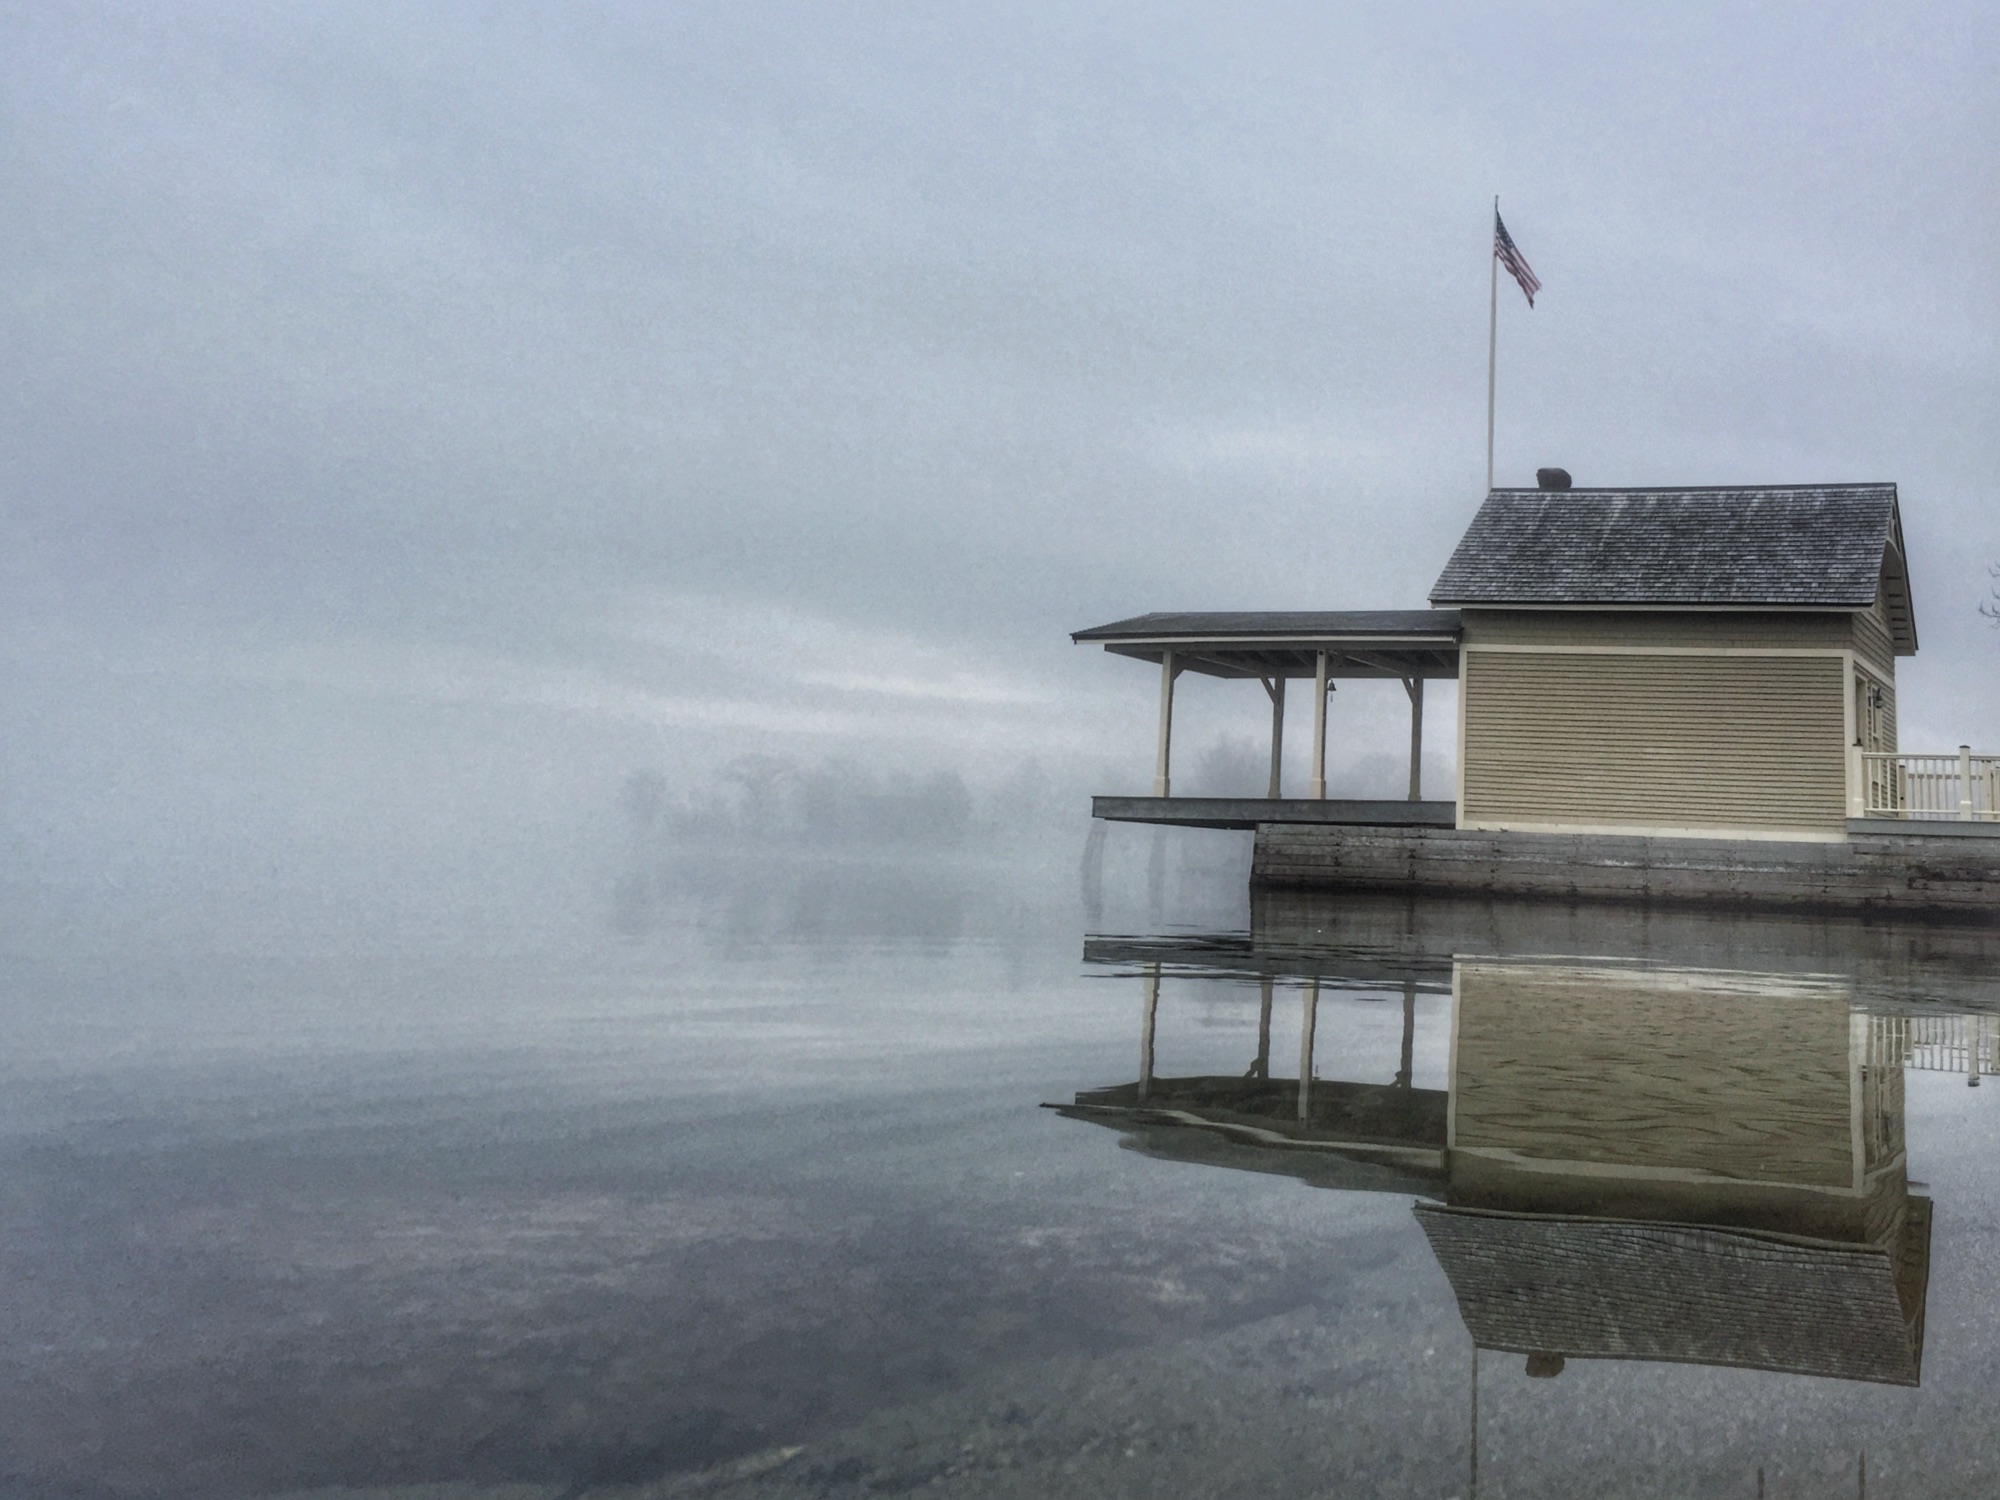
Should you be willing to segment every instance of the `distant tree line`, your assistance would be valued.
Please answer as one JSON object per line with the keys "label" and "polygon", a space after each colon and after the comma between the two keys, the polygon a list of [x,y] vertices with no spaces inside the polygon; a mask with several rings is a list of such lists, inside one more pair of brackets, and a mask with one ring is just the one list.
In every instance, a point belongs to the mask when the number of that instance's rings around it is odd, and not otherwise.
{"label": "distant tree line", "polygon": [[976,796],[956,771],[944,769],[893,769],[836,757],[807,765],[769,756],[745,756],[729,763],[708,781],[684,786],[653,770],[636,771],[625,781],[620,802],[629,827],[644,842],[660,848],[704,845],[746,851],[762,847],[849,849],[955,850],[975,840],[983,846],[1033,838],[1073,822],[1081,797],[1058,792],[1038,763],[1027,762]]}

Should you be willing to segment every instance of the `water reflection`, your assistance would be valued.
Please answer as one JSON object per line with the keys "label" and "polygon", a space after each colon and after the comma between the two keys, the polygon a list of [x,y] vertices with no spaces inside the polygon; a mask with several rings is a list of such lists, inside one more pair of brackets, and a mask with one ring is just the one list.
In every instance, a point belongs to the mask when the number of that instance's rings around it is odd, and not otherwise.
{"label": "water reflection", "polygon": [[[1991,1068],[2000,1026],[1990,1012],[1991,933],[1821,927],[1811,923],[1685,923],[1595,914],[1580,931],[1575,913],[1345,902],[1339,909],[1260,899],[1248,938],[1092,940],[1087,959],[1131,975],[1141,999],[1138,1078],[1080,1093],[1063,1113],[1119,1129],[1131,1147],[1156,1157],[1292,1175],[1319,1186],[1407,1195],[1475,1348],[1522,1357],[1528,1375],[1555,1376],[1575,1359],[1691,1363],[1911,1386],[1921,1384],[1932,1201],[1910,1183],[1903,1102],[1906,1069],[1959,1071],[1974,1085]],[[1256,1052],[1243,1072],[1176,1075],[1155,1068],[1163,1019],[1192,980],[1207,1007],[1225,995],[1258,1008]],[[1399,1065],[1368,1075],[1326,1044],[1320,1016],[1330,996],[1401,1000]],[[1414,1085],[1421,995],[1445,1031],[1444,1088]],[[1298,1065],[1273,1077],[1274,1011],[1297,1016]]]}

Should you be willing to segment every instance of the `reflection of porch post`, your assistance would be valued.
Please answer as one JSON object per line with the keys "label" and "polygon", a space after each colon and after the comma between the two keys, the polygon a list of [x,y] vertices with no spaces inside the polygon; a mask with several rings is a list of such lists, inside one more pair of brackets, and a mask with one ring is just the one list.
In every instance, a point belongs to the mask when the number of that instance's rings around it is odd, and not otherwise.
{"label": "reflection of porch post", "polygon": [[1310,980],[1304,993],[1301,1044],[1301,1054],[1298,1090],[1298,1117],[1303,1122],[1310,1119],[1310,1093],[1312,1080],[1316,1023],[1316,1013],[1320,984],[1317,977]]}
{"label": "reflection of porch post", "polygon": [[1173,651],[1163,651],[1157,752],[1153,796],[1163,798],[1170,796],[1170,754],[1174,685],[1177,674]]}
{"label": "reflection of porch post", "polygon": [[1272,702],[1272,724],[1269,785],[1268,796],[1274,801],[1281,797],[1282,742],[1285,706],[1286,678],[1277,676],[1265,683]]}
{"label": "reflection of porch post", "polygon": [[1405,982],[1403,996],[1403,1024],[1399,1070],[1395,1082],[1397,1087],[1406,1090],[1411,1087],[1413,1076],[1413,1049],[1416,988],[1414,980]]}
{"label": "reflection of porch post", "polygon": [[1137,1094],[1138,1101],[1144,1102],[1150,1095],[1153,1075],[1155,1026],[1160,984],[1160,965],[1156,963],[1148,966],[1145,974],[1140,1067]]}
{"label": "reflection of porch post", "polygon": [[1309,795],[1313,800],[1325,800],[1325,756],[1329,660],[1327,652],[1320,650],[1317,654],[1314,723],[1313,775],[1310,782]]}
{"label": "reflection of porch post", "polygon": [[1269,1075],[1270,1030],[1273,1002],[1274,979],[1265,976],[1260,983],[1260,1005],[1257,1055],[1249,1076],[1266,1080]]}
{"label": "reflection of porch post", "polygon": [[1414,802],[1421,800],[1421,768],[1423,713],[1423,680],[1419,678],[1404,679],[1404,685],[1411,703],[1411,732],[1408,800]]}

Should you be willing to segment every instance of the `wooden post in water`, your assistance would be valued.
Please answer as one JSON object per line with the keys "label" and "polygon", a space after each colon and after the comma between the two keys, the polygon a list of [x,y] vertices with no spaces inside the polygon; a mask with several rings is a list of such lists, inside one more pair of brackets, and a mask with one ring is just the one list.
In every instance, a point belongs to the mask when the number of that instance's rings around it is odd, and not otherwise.
{"label": "wooden post in water", "polygon": [[1472,1351],[1470,1391],[1469,1468],[1468,1500],[1477,1500],[1478,1473],[1478,1346],[1475,1340]]}
{"label": "wooden post in water", "polygon": [[1313,1071],[1317,1005],[1319,996],[1320,980],[1316,977],[1310,980],[1304,993],[1302,1022],[1300,1070],[1298,1088],[1298,1117],[1301,1122],[1309,1122],[1311,1101],[1310,1096]]}
{"label": "wooden post in water", "polygon": [[1150,1097],[1153,1076],[1155,1041],[1155,1026],[1159,995],[1161,967],[1157,962],[1147,967],[1144,983],[1140,1072],[1137,1088],[1137,1098],[1142,1103]]}
{"label": "wooden post in water", "polygon": [[1251,1070],[1251,1076],[1260,1079],[1269,1079],[1270,1035],[1273,1001],[1274,979],[1266,975],[1260,982],[1260,1005],[1257,1054]]}
{"label": "wooden post in water", "polygon": [[1413,1051],[1416,987],[1414,979],[1404,983],[1403,1024],[1399,1070],[1395,1082],[1398,1088],[1406,1090],[1412,1088],[1413,1070]]}

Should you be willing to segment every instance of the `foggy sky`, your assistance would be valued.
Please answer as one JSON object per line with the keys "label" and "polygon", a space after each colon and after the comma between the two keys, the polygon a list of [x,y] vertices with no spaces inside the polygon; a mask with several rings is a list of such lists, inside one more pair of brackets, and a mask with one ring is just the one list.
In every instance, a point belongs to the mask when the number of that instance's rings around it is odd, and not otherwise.
{"label": "foggy sky", "polygon": [[[1149,609],[1418,607],[1481,495],[1490,199],[1547,286],[1533,311],[1502,284],[1498,482],[1562,463],[1582,485],[1887,480],[1900,483],[1924,650],[1899,668],[1905,748],[2000,747],[2000,637],[1976,614],[1998,557],[2000,15],[1989,6],[1270,6],[274,4],[79,6],[36,0],[0,9],[0,673],[0,858],[24,881],[356,888],[518,878],[582,856],[635,768],[696,788],[740,755],[849,760],[995,785],[1034,756],[1070,791],[1142,789],[1150,770],[1153,674],[1068,644],[1067,631]],[[1336,760],[1397,750],[1403,695],[1352,684],[1335,703]],[[1195,682],[1183,695],[1187,754],[1267,722],[1255,687]],[[1432,733],[1449,750],[1448,690]]]}

